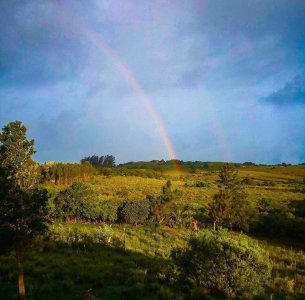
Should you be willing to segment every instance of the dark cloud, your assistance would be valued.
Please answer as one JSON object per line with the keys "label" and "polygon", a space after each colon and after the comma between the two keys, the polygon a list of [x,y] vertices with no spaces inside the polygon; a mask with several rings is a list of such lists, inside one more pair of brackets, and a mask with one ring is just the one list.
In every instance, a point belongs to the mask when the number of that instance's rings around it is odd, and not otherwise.
{"label": "dark cloud", "polygon": [[[304,104],[304,76],[287,82],[297,74],[305,74],[305,0],[230,0],[166,0],[146,1],[104,0],[0,1],[0,124],[17,119],[29,124],[29,132],[37,141],[37,160],[79,160],[83,155],[110,153],[116,155],[121,161],[166,158],[167,154],[162,136],[151,115],[159,114],[181,159],[226,160],[227,154],[226,148],[231,149],[230,160],[252,160],[258,162],[277,162],[281,160],[296,162],[304,159]],[[265,103],[283,105],[284,110]],[[259,100],[273,91],[272,95]],[[144,100],[142,90],[147,94]],[[300,105],[287,105],[293,102]]]}
{"label": "dark cloud", "polygon": [[305,105],[305,76],[297,76],[291,81],[286,83],[284,87],[264,98],[263,99],[266,103],[270,103],[276,105],[294,105],[298,104]]}
{"label": "dark cloud", "polygon": [[[209,86],[219,84],[219,87],[246,84],[256,84],[269,79],[280,73],[289,72],[296,74],[296,70],[302,69],[304,65],[304,56],[305,50],[304,46],[305,22],[305,1],[300,0],[286,1],[288,0],[270,1],[259,0],[255,1],[234,0],[230,1],[209,0],[205,1],[196,1],[194,6],[194,17],[183,23],[178,23],[177,32],[181,39],[196,34],[196,39],[189,48],[190,56],[197,64],[197,69],[190,72],[202,74],[193,79],[191,84],[195,86],[194,82],[207,82]],[[181,75],[181,81],[184,82],[185,76]],[[207,62],[207,55],[212,63]],[[198,42],[202,36],[206,38]]]}
{"label": "dark cloud", "polygon": [[55,3],[47,2],[20,2],[2,1],[0,4],[0,85],[4,86],[17,85],[38,85],[52,83],[68,79],[76,76],[81,68],[86,62],[86,58],[88,55],[88,46],[84,45],[81,33],[73,24],[73,18],[61,10]]}

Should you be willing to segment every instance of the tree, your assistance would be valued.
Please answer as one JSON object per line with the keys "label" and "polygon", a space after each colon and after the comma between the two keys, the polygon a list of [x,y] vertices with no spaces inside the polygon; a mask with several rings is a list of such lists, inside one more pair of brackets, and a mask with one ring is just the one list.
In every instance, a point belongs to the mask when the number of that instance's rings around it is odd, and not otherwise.
{"label": "tree", "polygon": [[90,178],[96,171],[94,167],[87,161],[81,164],[75,163],[46,163],[40,166],[40,170],[42,177],[42,182],[53,182],[58,185],[62,184],[66,185],[78,181],[82,180],[84,181]]}
{"label": "tree", "polygon": [[162,187],[160,198],[162,203],[169,202],[176,198],[178,198],[181,196],[181,192],[178,190],[177,189],[173,191],[172,188],[172,184],[170,180],[167,180],[166,184]]}
{"label": "tree", "polygon": [[19,299],[25,299],[25,291],[23,269],[23,262],[24,252],[34,237],[43,233],[47,228],[48,221],[47,216],[47,206],[48,196],[47,191],[38,189],[39,177],[39,168],[36,163],[32,160],[32,156],[35,152],[34,147],[34,140],[27,140],[26,135],[26,129],[19,120],[7,124],[2,130],[0,137],[0,184],[1,188],[0,193],[0,240],[4,250],[15,250],[18,269],[18,277]]}
{"label": "tree", "polygon": [[174,264],[172,276],[179,282],[178,286],[184,286],[189,293],[190,289],[203,288],[208,289],[211,294],[224,295],[227,299],[231,299],[237,296],[241,297],[246,293],[254,295],[259,294],[268,281],[271,275],[271,265],[268,253],[251,240],[245,237],[240,236],[236,237],[223,230],[214,233],[209,231],[204,232],[202,236],[198,238],[190,238],[186,249],[180,248],[174,249],[171,254]]}
{"label": "tree", "polygon": [[165,185],[161,189],[161,193],[156,197],[151,195],[147,195],[146,199],[150,202],[150,220],[159,225],[166,221],[168,225],[173,226],[174,224],[178,225],[182,225],[182,215],[186,210],[182,209],[174,204],[172,204],[173,200],[178,199],[182,195],[181,191],[176,189],[173,192],[172,188],[172,184],[170,180],[168,180]]}
{"label": "tree", "polygon": [[234,169],[229,165],[227,163],[219,172],[219,191],[214,196],[213,201],[209,204],[208,211],[209,216],[213,222],[214,232],[218,226],[222,226],[230,228],[242,229],[248,231],[251,222],[257,214],[257,208],[249,201],[238,177],[238,171]]}
{"label": "tree", "polygon": [[81,159],[81,163],[90,162],[90,164],[94,166],[111,167],[111,168],[115,167],[115,157],[112,155],[100,156],[100,157],[96,155],[91,155],[93,156],[83,157],[85,158]]}

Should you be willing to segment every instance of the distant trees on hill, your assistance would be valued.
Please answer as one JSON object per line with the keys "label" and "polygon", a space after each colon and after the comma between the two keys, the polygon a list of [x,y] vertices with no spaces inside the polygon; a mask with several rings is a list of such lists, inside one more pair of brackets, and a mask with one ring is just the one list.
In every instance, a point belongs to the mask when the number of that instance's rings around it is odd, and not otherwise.
{"label": "distant trees on hill", "polygon": [[93,156],[83,157],[85,158],[81,159],[81,163],[89,162],[90,164],[94,166],[111,167],[115,167],[115,157],[112,155],[107,155],[103,156],[91,155]]}
{"label": "distant trees on hill", "polygon": [[91,178],[96,172],[95,168],[88,162],[84,162],[83,164],[73,163],[58,163],[51,162],[40,165],[41,170],[42,180],[44,182],[53,182],[57,185],[63,185],[70,184],[76,181],[80,180],[85,181]]}
{"label": "distant trees on hill", "polygon": [[255,164],[255,163],[247,161],[248,162],[244,162],[243,165],[254,166]]}

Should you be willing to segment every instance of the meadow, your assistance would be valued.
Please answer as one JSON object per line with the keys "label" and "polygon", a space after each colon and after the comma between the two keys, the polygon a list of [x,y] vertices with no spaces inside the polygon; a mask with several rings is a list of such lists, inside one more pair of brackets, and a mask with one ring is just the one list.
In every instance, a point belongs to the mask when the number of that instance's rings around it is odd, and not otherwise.
{"label": "meadow", "polygon": [[[171,263],[170,252],[177,247],[184,247],[190,237],[200,236],[203,231],[212,231],[212,225],[201,221],[196,230],[179,222],[172,225],[150,223],[134,225],[120,222],[106,223],[98,220],[93,222],[82,220],[76,222],[56,220],[49,228],[48,238],[37,239],[25,257],[25,278],[27,289],[27,299],[181,299],[185,299],[185,295],[176,290],[166,278],[166,269]],[[149,168],[140,169],[137,175],[129,176],[127,171],[125,175],[110,174],[106,176],[97,174],[91,177],[87,183],[98,195],[100,201],[109,201],[119,205],[125,201],[134,202],[141,201],[148,196],[157,197],[167,181],[171,180],[172,190],[179,190],[179,197],[173,199],[173,204],[180,208],[186,206],[193,211],[205,211],[218,189],[218,171],[222,164],[205,169],[184,168],[179,174],[173,167],[157,171],[155,167],[152,174]],[[265,294],[256,299],[305,299],[305,245],[304,240],[274,235],[265,236],[259,233],[235,231],[231,234],[249,239],[268,251],[272,264],[272,279],[267,285]],[[277,206],[287,205],[287,201],[303,201],[305,193],[305,166],[250,166],[238,165],[239,176],[251,202],[258,203],[260,199],[272,199]],[[0,257],[0,299],[14,299],[16,295],[16,273],[14,253]],[[47,182],[43,184],[49,191],[53,199],[69,185]],[[202,296],[191,295],[186,299],[206,299]]]}

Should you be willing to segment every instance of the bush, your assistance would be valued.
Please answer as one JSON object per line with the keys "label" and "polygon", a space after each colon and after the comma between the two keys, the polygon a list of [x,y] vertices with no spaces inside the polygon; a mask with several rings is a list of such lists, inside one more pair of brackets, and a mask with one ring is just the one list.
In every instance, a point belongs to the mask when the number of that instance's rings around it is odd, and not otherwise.
{"label": "bush", "polygon": [[151,202],[147,199],[143,200],[134,202],[125,202],[121,208],[120,211],[120,219],[124,222],[126,223],[135,225],[140,224],[145,224],[150,214],[151,204]]}
{"label": "bush", "polygon": [[54,211],[54,216],[58,218],[65,219],[75,218],[78,219],[94,219],[98,218],[99,212],[99,208],[97,196],[95,192],[89,184],[81,183],[74,183],[69,187],[61,191],[54,201],[55,206]]}
{"label": "bush", "polygon": [[188,187],[210,187],[210,184],[208,182],[204,181],[200,180],[202,181],[190,182],[185,182],[185,186]]}
{"label": "bush", "polygon": [[91,220],[89,221],[101,220],[105,222],[113,222],[117,221],[117,217],[118,205],[109,201],[102,201],[98,199],[98,195],[92,188],[89,184],[79,183],[75,183],[69,187],[59,193],[55,200],[49,203],[50,214],[56,218],[67,220],[73,219],[80,220]]}
{"label": "bush", "polygon": [[252,179],[248,177],[245,177],[241,182],[242,184],[247,185],[255,185],[255,181]]}
{"label": "bush", "polygon": [[261,213],[259,221],[254,231],[265,236],[281,238],[285,238],[299,240],[305,240],[305,218],[295,217],[292,213],[288,212],[284,213],[285,212],[272,212],[268,213]]}
{"label": "bush", "polygon": [[162,202],[169,202],[180,197],[181,197],[182,193],[181,191],[176,189],[176,190],[173,191],[172,188],[172,184],[170,180],[168,180],[164,186],[163,186],[161,191],[161,195],[159,196]]}
{"label": "bush", "polygon": [[117,221],[118,217],[118,205],[108,200],[104,201],[101,201],[100,204],[100,210],[101,218],[104,222],[108,222],[112,223]]}
{"label": "bush", "polygon": [[256,244],[244,237],[235,237],[231,235],[226,231],[221,231],[214,233],[207,231],[199,238],[191,238],[186,249],[180,248],[174,249],[171,254],[174,264],[172,275],[174,279],[178,281],[179,286],[184,286],[187,291],[191,289],[201,288],[206,289],[212,294],[221,295],[225,295],[227,299],[231,299],[235,297],[244,295],[245,293],[254,295],[260,293],[263,287],[268,281],[271,275],[271,266],[268,254]]}

